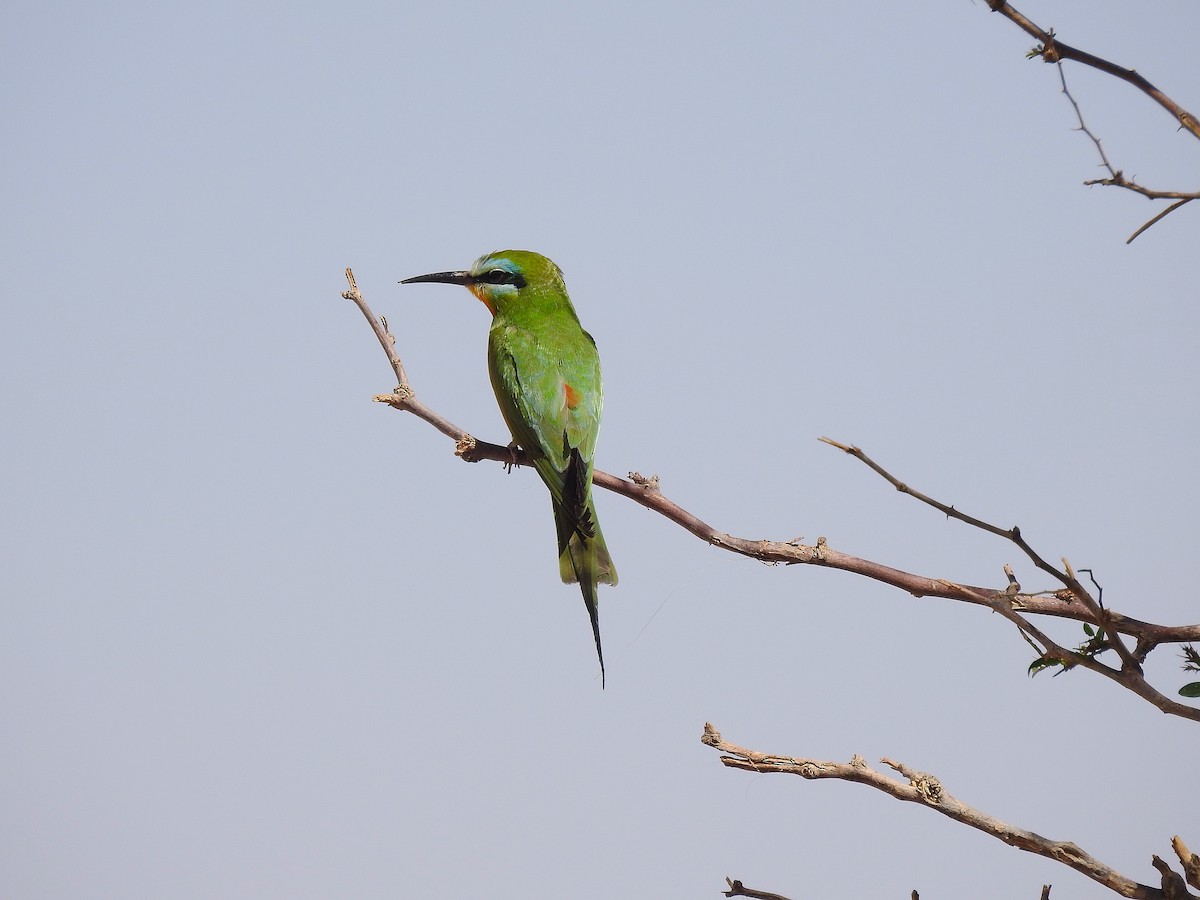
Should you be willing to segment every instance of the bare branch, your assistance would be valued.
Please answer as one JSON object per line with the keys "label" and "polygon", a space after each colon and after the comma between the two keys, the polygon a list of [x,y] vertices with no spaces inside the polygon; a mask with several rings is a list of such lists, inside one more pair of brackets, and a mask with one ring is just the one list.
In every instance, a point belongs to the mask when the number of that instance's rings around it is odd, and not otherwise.
{"label": "bare branch", "polygon": [[388,357],[397,381],[397,386],[391,394],[377,396],[373,398],[376,402],[383,402],[395,408],[412,413],[446,435],[458,441],[470,435],[417,400],[408,380],[404,367],[395,350],[395,339],[386,325],[386,321],[376,317],[361,295],[351,269],[347,268],[345,273],[351,288],[342,293],[342,298],[353,301],[367,320]]}
{"label": "bare branch", "polygon": [[847,763],[773,755],[741,747],[725,741],[711,724],[706,723],[701,741],[721,753],[721,762],[728,767],[764,774],[794,774],[810,780],[831,778],[867,785],[902,801],[918,803],[960,823],[981,831],[1019,849],[1062,863],[1124,897],[1148,900],[1167,897],[1163,890],[1131,880],[1088,854],[1072,842],[1056,841],[1006,823],[961,802],[949,794],[936,776],[913,770],[904,764],[884,758],[880,761],[900,773],[901,780],[872,769],[861,756],[856,755]]}
{"label": "bare branch", "polygon": [[1092,140],[1101,159],[1101,163],[1109,173],[1110,177],[1115,177],[1119,174],[1109,161],[1099,138],[1089,129],[1084,120],[1080,106],[1068,88],[1065,76],[1065,68],[1060,60],[1057,67],[1061,85],[1061,90],[1071,104],[1076,114],[1079,124],[1079,129]]}
{"label": "bare branch", "polygon": [[[1067,587],[1059,591],[1023,594],[1011,590],[972,586],[910,573],[832,549],[823,536],[811,547],[796,539],[789,541],[753,540],[723,533],[663,495],[657,479],[631,473],[628,480],[596,469],[593,473],[593,484],[622,495],[658,513],[713,546],[771,564],[816,565],[851,572],[901,589],[916,597],[935,596],[984,606],[1007,617],[1027,636],[1040,642],[1039,654],[1098,672],[1117,681],[1165,712],[1200,721],[1200,710],[1165,698],[1143,680],[1137,665],[1114,670],[1089,657],[1058,646],[1029,623],[1022,613],[1072,619],[1102,628],[1120,648],[1119,633],[1136,639],[1142,657],[1161,644],[1200,640],[1200,625],[1166,626],[1142,621],[1099,607],[1069,570],[1060,572],[1036,555],[1020,536],[1019,529],[1004,530],[964,515],[924,495],[913,492],[855,448],[823,439],[863,460],[899,488],[952,516],[1014,541]],[[376,396],[374,400],[416,415],[456,441],[455,453],[468,462],[495,460],[511,466],[529,462],[522,450],[479,440],[418,401],[396,353],[394,336],[370,310],[347,269],[352,288],[342,296],[353,301],[364,314],[385,350],[400,383],[392,393]]]}
{"label": "bare branch", "polygon": [[1067,86],[1063,64],[1061,60],[1057,64],[1062,92],[1067,98],[1075,111],[1079,124],[1079,128],[1094,144],[1101,160],[1101,164],[1109,173],[1109,178],[1088,180],[1083,183],[1088,186],[1098,185],[1120,187],[1140,194],[1150,199],[1174,199],[1178,201],[1161,211],[1137,229],[1127,240],[1127,245],[1153,225],[1191,200],[1200,198],[1200,192],[1185,192],[1152,190],[1127,179],[1121,171],[1114,168],[1104,150],[1100,139],[1085,123],[1081,108]]}
{"label": "bare branch", "polygon": [[1166,862],[1157,855],[1153,855],[1151,861],[1153,865],[1160,873],[1162,896],[1169,900],[1193,900],[1193,896],[1187,890],[1184,878],[1172,870]]}
{"label": "bare branch", "polygon": [[1047,63],[1056,63],[1062,60],[1071,60],[1107,73],[1136,87],[1169,112],[1183,129],[1200,139],[1200,120],[1183,108],[1136,71],[1123,67],[1059,41],[1053,32],[1044,30],[1032,22],[1005,0],[986,0],[992,11],[1000,13],[1039,41],[1041,45],[1033,51]]}
{"label": "bare branch", "polygon": [[345,275],[350,286],[348,290],[342,293],[342,297],[355,303],[370,324],[378,340],[388,357],[396,377],[398,386],[406,388],[409,384],[403,364],[395,351],[395,339],[388,329],[385,320],[378,319],[364,300],[359,290],[351,268],[347,267],[345,271]]}
{"label": "bare branch", "polygon": [[894,476],[868,456],[858,447],[841,443],[823,436],[821,441],[837,448],[861,461],[895,487],[899,492],[907,494],[941,512],[949,518],[956,519],[985,532],[1007,539],[1015,543],[1038,568],[1062,582],[1071,594],[1085,603],[1094,614],[1099,616],[1099,607],[1089,593],[1068,570],[1060,570],[1043,559],[1022,537],[1019,526],[1005,529],[964,513],[952,506],[937,500],[914,489]]}
{"label": "bare branch", "polygon": [[1178,209],[1194,198],[1185,198],[1171,205],[1153,217],[1133,232],[1126,242],[1128,244],[1150,227],[1172,212]]}
{"label": "bare branch", "polygon": [[[1064,68],[1060,60],[1057,65],[1060,78],[1061,90],[1073,107],[1079,124],[1079,128],[1093,143],[1101,159],[1101,164],[1109,173],[1109,178],[1088,180],[1083,183],[1088,186],[1099,185],[1120,187],[1140,194],[1150,199],[1173,199],[1187,201],[1200,198],[1200,192],[1163,191],[1150,189],[1126,178],[1122,172],[1114,167],[1108,158],[1100,139],[1085,123],[1080,106],[1067,86]],[[1140,230],[1145,230],[1149,223]]]}
{"label": "bare branch", "polygon": [[[1018,526],[1005,529],[964,513],[955,508],[913,489],[875,462],[856,446],[843,444],[823,436],[820,440],[837,448],[861,461],[899,490],[951,517],[983,531],[1009,540],[1016,544],[1037,567],[1062,582],[1071,594],[1084,604],[1103,628],[1106,613],[1078,580],[1064,559],[1064,569],[1059,569],[1046,562],[1024,539]],[[1140,668],[1119,639],[1115,639],[1114,648],[1118,650],[1127,664]]]}
{"label": "bare branch", "polygon": [[1127,245],[1149,228],[1190,201],[1200,198],[1200,192],[1165,191],[1149,189],[1129,179],[1111,164],[1097,135],[1090,130],[1084,120],[1080,106],[1067,87],[1063,60],[1073,60],[1103,71],[1137,87],[1169,111],[1186,130],[1200,139],[1200,125],[1196,117],[1182,108],[1134,70],[1124,68],[1058,41],[1053,31],[1045,31],[1034,24],[1004,0],[988,0],[989,8],[1001,13],[1041,42],[1028,56],[1041,56],[1044,62],[1057,64],[1063,93],[1071,103],[1079,123],[1079,129],[1091,139],[1108,174],[1107,178],[1087,180],[1083,184],[1118,187],[1141,194],[1149,199],[1171,199],[1177,201],[1140,226],[1127,240]]}
{"label": "bare branch", "polygon": [[[1172,206],[1177,207],[1196,199],[1200,199],[1200,191],[1194,192],[1152,190],[1126,178],[1119,170],[1112,177],[1103,179],[1092,179],[1084,182],[1084,186],[1114,186],[1126,189],[1151,199],[1172,199],[1180,201]],[[1172,210],[1168,209],[1160,214],[1154,221],[1158,220]],[[1149,223],[1140,230],[1144,230],[1153,223]],[[1127,243],[1133,239],[1132,236]]]}

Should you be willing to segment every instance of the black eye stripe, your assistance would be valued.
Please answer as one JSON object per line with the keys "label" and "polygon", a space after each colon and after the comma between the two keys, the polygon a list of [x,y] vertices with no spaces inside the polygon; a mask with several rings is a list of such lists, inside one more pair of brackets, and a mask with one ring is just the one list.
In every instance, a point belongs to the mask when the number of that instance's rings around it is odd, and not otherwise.
{"label": "black eye stripe", "polygon": [[471,279],[477,283],[500,284],[511,284],[515,286],[519,289],[525,287],[526,281],[524,277],[520,274],[512,273],[500,268],[493,268],[482,274]]}

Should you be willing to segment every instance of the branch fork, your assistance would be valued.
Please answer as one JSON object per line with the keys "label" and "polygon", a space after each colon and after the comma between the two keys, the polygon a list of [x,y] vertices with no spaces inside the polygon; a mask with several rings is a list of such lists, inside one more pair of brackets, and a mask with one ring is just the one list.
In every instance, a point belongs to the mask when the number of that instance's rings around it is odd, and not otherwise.
{"label": "branch fork", "polygon": [[1111,165],[1098,137],[1086,126],[1079,104],[1067,88],[1063,62],[1070,60],[1099,70],[1128,83],[1140,90],[1170,113],[1181,128],[1200,140],[1200,120],[1169,97],[1135,70],[1123,67],[1059,41],[1052,29],[1042,29],[1004,0],[986,0],[992,11],[998,12],[1040,42],[1026,55],[1030,58],[1039,57],[1045,62],[1057,65],[1063,92],[1071,103],[1082,131],[1092,140],[1100,156],[1101,164],[1109,173],[1109,178],[1088,180],[1083,184],[1118,187],[1138,193],[1150,199],[1172,199],[1176,201],[1135,230],[1125,242],[1130,243],[1146,230],[1192,200],[1200,199],[1200,191],[1190,192],[1152,190],[1128,179]]}

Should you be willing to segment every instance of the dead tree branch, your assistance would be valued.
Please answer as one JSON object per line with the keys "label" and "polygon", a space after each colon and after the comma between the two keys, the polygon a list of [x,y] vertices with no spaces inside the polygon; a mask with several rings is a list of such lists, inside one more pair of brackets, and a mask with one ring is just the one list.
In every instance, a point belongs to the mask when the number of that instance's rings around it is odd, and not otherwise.
{"label": "dead tree branch", "polygon": [[1192,200],[1200,198],[1200,192],[1165,191],[1149,189],[1128,178],[1111,164],[1098,138],[1085,124],[1080,106],[1067,87],[1063,62],[1069,60],[1097,69],[1134,86],[1169,112],[1183,130],[1200,140],[1200,119],[1186,110],[1139,73],[1059,41],[1053,30],[1042,29],[1004,0],[987,0],[989,8],[1007,18],[1040,42],[1028,55],[1042,57],[1042,61],[1057,64],[1063,92],[1071,103],[1079,122],[1079,129],[1092,140],[1109,175],[1105,178],[1088,180],[1083,184],[1119,187],[1152,199],[1171,199],[1177,201],[1139,227],[1125,242],[1130,243],[1151,226]]}
{"label": "dead tree branch", "polygon": [[1034,832],[1013,826],[963,803],[950,795],[935,775],[914,770],[903,763],[884,758],[879,761],[900,773],[902,780],[872,769],[861,756],[855,755],[848,763],[773,755],[735,745],[725,740],[711,724],[706,723],[701,741],[721,753],[720,760],[725,766],[763,774],[794,774],[810,780],[829,778],[864,784],[902,801],[918,803],[960,823],[981,831],[1019,849],[1062,863],[1124,897],[1140,900],[1156,900],[1177,897],[1191,897],[1190,893],[1177,894],[1167,887],[1168,874],[1182,882],[1182,877],[1168,869],[1157,856],[1153,857],[1163,879],[1163,889],[1134,881],[1089,855],[1074,843],[1048,839]]}
{"label": "dead tree branch", "polygon": [[[1041,645],[1034,647],[1042,658],[1095,671],[1123,685],[1164,712],[1200,722],[1200,709],[1178,703],[1154,690],[1142,677],[1139,662],[1159,645],[1200,641],[1200,625],[1168,626],[1141,621],[1099,606],[1068,567],[1061,571],[1042,560],[1024,541],[1016,527],[1007,531],[954,511],[954,517],[1016,542],[1037,565],[1064,585],[1051,592],[1022,593],[1013,589],[1015,580],[1002,589],[965,585],[944,579],[914,574],[833,549],[822,536],[812,545],[791,541],[754,540],[723,533],[662,494],[656,478],[648,479],[631,472],[628,480],[596,469],[593,484],[626,497],[672,521],[710,545],[771,564],[816,565],[850,572],[901,589],[916,597],[939,597],[983,606],[1011,620],[1025,636]],[[351,287],[341,296],[354,302],[369,322],[397,377],[398,385],[391,393],[375,396],[375,400],[417,416],[456,442],[455,453],[470,463],[487,459],[518,466],[528,460],[523,452],[501,445],[480,441],[418,401],[395,349],[395,339],[384,321],[375,316],[357,288],[352,271],[345,272]],[[1059,646],[1028,621],[1027,615],[1042,615],[1075,620],[1102,629],[1112,648],[1122,655],[1123,665],[1117,670],[1096,661],[1093,654],[1084,654]],[[898,487],[902,484],[855,448],[829,441],[833,445],[857,456]],[[905,487],[905,491],[949,515],[952,508]],[[1122,634],[1136,640],[1136,651],[1130,651],[1119,638]]]}
{"label": "dead tree branch", "polygon": [[1099,185],[1120,187],[1142,195],[1148,199],[1173,199],[1177,201],[1157,214],[1133,232],[1126,242],[1128,244],[1154,224],[1192,200],[1200,198],[1200,192],[1185,192],[1152,190],[1126,178],[1122,171],[1115,169],[1105,153],[1101,140],[1085,123],[1080,106],[1071,93],[1067,86],[1063,64],[1061,60],[1057,63],[1062,91],[1072,105],[1079,123],[1079,128],[1093,143],[1101,159],[1101,165],[1109,172],[1109,177],[1101,179],[1093,179],[1083,182],[1087,186]]}
{"label": "dead tree branch", "polygon": [[1187,883],[1200,891],[1200,855],[1191,852],[1182,839],[1177,834],[1172,841],[1172,846],[1178,857]]}

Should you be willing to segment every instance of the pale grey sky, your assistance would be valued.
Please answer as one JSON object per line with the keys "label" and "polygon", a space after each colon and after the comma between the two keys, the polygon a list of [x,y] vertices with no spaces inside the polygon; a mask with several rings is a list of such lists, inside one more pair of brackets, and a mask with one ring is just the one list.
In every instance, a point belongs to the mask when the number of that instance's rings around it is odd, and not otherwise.
{"label": "pale grey sky", "polygon": [[[726,875],[794,896],[1032,897],[1049,881],[1057,900],[1105,895],[1082,876],[864,788],[729,772],[698,739],[707,720],[734,742],[776,753],[840,759],[889,756],[938,775],[964,803],[1086,850],[1144,882],[1174,833],[1200,843],[1200,818],[1180,779],[1200,752],[1196,731],[1086,673],[1026,678],[1030,652],[1011,626],[987,614],[823,570],[771,568],[719,552],[632,503],[603,492],[596,502],[622,583],[600,594],[609,687],[603,693],[579,591],[558,583],[549,502],[532,472],[462,464],[432,429],[369,401],[392,386],[388,365],[357,311],[339,297],[348,264],[375,310],[388,316],[418,395],[481,438],[507,441],[485,374],[486,311],[462,289],[395,284],[509,246],[534,248],[557,260],[605,365],[607,404],[598,467],[661,474],[664,492],[722,530],[748,537],[803,538],[935,577],[999,584],[1010,561],[1027,587],[1050,587],[1009,547],[919,506],[816,438],[854,441],[915,486],[1005,526],[1017,522],[1045,556],[1095,568],[1111,607],[1169,625],[1200,619],[1189,584],[1198,531],[1195,251],[1200,219],[1187,207],[1127,247],[1123,239],[1157,209],[1139,197],[1080,185],[1099,172],[1050,66],[1023,58],[1032,41],[980,2],[896,4],[213,3],[44,4],[9,10],[0,39],[3,429],[4,562],[0,574],[0,888],[3,898],[718,897]],[[1196,3],[1042,2],[1021,7],[1070,42],[1137,68],[1193,110],[1200,106]],[[1152,186],[1195,189],[1197,143],[1130,87],[1072,68],[1069,82],[1115,164]],[[1185,679],[1168,650],[1149,671],[1171,693]]]}

